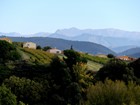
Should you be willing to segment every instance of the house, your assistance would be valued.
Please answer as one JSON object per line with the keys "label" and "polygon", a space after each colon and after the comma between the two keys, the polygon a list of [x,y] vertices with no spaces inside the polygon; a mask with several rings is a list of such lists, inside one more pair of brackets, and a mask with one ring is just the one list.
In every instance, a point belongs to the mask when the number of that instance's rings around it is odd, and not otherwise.
{"label": "house", "polygon": [[62,52],[62,51],[58,49],[54,48],[50,49],[46,51],[50,53],[61,54]]}
{"label": "house", "polygon": [[6,41],[10,43],[12,43],[12,40],[10,38],[4,37],[5,38],[0,38],[0,40]]}
{"label": "house", "polygon": [[36,49],[36,43],[30,42],[26,42],[24,43],[23,44],[23,48],[27,48]]}
{"label": "house", "polygon": [[134,61],[136,59],[128,56],[118,56],[117,59],[128,61]]}

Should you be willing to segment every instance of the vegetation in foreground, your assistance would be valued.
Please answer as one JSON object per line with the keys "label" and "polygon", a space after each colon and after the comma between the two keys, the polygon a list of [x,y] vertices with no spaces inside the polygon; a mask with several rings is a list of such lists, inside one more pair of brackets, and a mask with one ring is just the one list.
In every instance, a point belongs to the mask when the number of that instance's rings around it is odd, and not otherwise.
{"label": "vegetation in foreground", "polygon": [[[0,46],[0,53],[5,52],[4,56],[0,56],[0,84],[1,82],[0,91],[0,104],[3,105],[140,105],[140,85],[139,87],[140,81],[140,74],[139,70],[140,66],[140,59],[130,63],[126,63],[120,60],[114,59],[108,59],[92,57],[89,55],[83,55],[77,52],[72,49],[64,51],[65,57],[61,58],[58,57],[40,50],[24,49],[17,47],[13,46],[13,45],[3,41],[0,41],[0,45],[2,42],[2,46]],[[101,62],[104,66],[95,74],[94,72],[87,69],[87,62],[90,58],[91,61]]]}

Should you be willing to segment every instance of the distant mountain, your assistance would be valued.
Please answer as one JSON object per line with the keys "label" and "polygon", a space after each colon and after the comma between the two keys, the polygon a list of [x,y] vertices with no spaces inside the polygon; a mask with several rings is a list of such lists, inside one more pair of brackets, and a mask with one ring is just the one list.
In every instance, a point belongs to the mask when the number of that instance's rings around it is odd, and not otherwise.
{"label": "distant mountain", "polygon": [[129,49],[139,47],[134,45],[129,45],[127,46],[123,46],[112,48],[113,51],[117,53],[120,53],[125,51]]}
{"label": "distant mountain", "polygon": [[45,32],[41,32],[33,34],[29,34],[25,35],[27,34],[22,34],[14,32],[8,33],[4,33],[0,32],[0,36],[4,36],[13,37],[46,37],[50,35],[50,33]]}
{"label": "distant mountain", "polygon": [[133,39],[137,39],[136,36],[140,39],[140,32],[134,32],[126,31],[118,29],[109,28],[105,29],[83,29],[83,30],[76,28],[72,27],[74,28],[65,29],[57,30],[55,33],[62,35],[69,36],[78,36],[82,34],[98,35],[101,36],[109,37],[113,37],[128,38],[129,37]]}
{"label": "distant mountain", "polygon": [[73,41],[56,38],[42,37],[27,37],[29,38],[25,37],[10,37],[13,41],[20,42],[30,42],[28,41],[34,42],[38,45],[41,45],[42,47],[47,46],[55,47],[62,50],[67,49],[69,49],[71,46],[72,45],[75,50],[87,53],[94,54],[114,54],[116,53],[106,47],[102,46],[102,45],[90,42],[78,41]]}
{"label": "distant mountain", "polygon": [[[93,42],[94,43],[100,44],[109,48],[117,52],[123,51],[128,49],[129,47],[124,47],[124,49],[122,49],[119,47],[125,46],[136,46],[140,47],[139,45],[140,39],[140,32],[133,32],[127,31],[116,29],[108,28],[110,29],[80,29],[76,28],[72,27],[74,28],[64,29],[60,29],[53,33],[46,33],[42,32],[34,34],[24,35],[17,33],[0,33],[0,35],[11,36],[18,37],[16,36],[25,37],[44,37],[59,38],[68,40],[79,41]],[[133,47],[130,47],[131,48]]]}
{"label": "distant mountain", "polygon": [[132,48],[118,54],[119,55],[126,55],[134,57],[140,57],[140,47],[135,47],[137,48]]}
{"label": "distant mountain", "polygon": [[[117,47],[124,46],[138,46],[140,41],[140,32],[133,32],[125,31],[117,29],[86,29],[82,30],[75,28],[69,28],[71,29],[66,29],[58,30],[54,33],[49,35],[49,37],[54,37],[61,38],[69,40],[82,41],[94,42],[95,43],[101,44],[112,49]],[[117,52],[119,52],[118,50]]]}

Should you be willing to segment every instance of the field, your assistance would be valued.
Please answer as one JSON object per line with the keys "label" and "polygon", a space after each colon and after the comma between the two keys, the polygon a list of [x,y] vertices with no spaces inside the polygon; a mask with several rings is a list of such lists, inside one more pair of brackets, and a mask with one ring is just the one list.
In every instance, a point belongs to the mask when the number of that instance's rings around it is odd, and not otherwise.
{"label": "field", "polygon": [[104,65],[91,61],[89,59],[87,65],[88,66],[88,70],[97,71]]}
{"label": "field", "polygon": [[25,48],[20,48],[19,50],[21,51],[19,51],[21,55],[23,60],[27,60],[34,63],[47,64],[49,64],[52,60],[52,58],[56,55],[40,50],[31,49]]}

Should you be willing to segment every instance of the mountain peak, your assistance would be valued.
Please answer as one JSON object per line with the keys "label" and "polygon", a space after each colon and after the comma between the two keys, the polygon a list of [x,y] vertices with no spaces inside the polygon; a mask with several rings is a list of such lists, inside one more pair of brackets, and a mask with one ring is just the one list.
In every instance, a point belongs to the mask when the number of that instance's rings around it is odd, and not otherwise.
{"label": "mountain peak", "polygon": [[56,34],[60,34],[68,36],[73,36],[80,35],[82,32],[83,31],[79,29],[74,27],[70,27],[72,28],[62,29],[60,29],[55,32]]}

